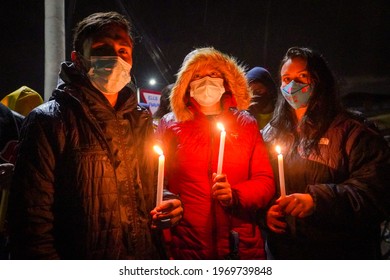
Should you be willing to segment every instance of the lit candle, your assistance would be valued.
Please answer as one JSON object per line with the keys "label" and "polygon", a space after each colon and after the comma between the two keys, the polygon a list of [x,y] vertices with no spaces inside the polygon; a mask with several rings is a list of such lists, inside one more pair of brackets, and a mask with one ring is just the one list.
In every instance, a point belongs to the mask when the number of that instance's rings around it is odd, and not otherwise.
{"label": "lit candle", "polygon": [[280,146],[276,146],[276,150],[278,154],[278,167],[279,175],[280,189],[281,197],[285,197],[286,196],[285,183],[284,172],[283,157]]}
{"label": "lit candle", "polygon": [[222,123],[217,123],[217,127],[221,130],[220,139],[219,152],[217,170],[217,175],[221,174],[222,172],[222,168],[224,153],[225,140],[226,136],[226,132]]}
{"label": "lit candle", "polygon": [[164,167],[165,157],[162,150],[159,146],[155,145],[153,148],[159,155],[158,171],[157,190],[156,202],[156,206],[158,206],[162,203],[163,193],[164,173]]}

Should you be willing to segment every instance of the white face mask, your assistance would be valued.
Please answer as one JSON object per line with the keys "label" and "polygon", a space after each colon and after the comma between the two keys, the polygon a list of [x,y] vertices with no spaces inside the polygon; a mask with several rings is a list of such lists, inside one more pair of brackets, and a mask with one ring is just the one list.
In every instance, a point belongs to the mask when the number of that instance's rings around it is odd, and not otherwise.
{"label": "white face mask", "polygon": [[131,81],[130,72],[132,66],[118,56],[91,56],[90,61],[90,68],[87,74],[90,80],[94,87],[103,93],[108,95],[112,95],[117,93],[127,85]]}
{"label": "white face mask", "polygon": [[225,91],[223,83],[225,81],[221,78],[212,78],[206,75],[204,78],[194,81],[190,83],[190,96],[194,98],[201,106],[207,107],[212,106],[219,102],[222,95]]}

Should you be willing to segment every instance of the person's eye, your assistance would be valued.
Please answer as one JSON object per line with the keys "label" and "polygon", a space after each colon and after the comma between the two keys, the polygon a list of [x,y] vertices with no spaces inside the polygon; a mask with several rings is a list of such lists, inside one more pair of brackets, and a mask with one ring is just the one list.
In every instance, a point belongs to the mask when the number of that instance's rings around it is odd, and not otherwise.
{"label": "person's eye", "polygon": [[303,73],[299,75],[300,78],[307,79],[308,75],[305,73]]}
{"label": "person's eye", "polygon": [[106,47],[100,47],[98,48],[92,50],[94,51],[91,51],[91,54],[95,56],[104,56],[111,55],[113,53],[112,50]]}
{"label": "person's eye", "polygon": [[192,80],[196,80],[200,79],[200,74],[193,74]]}
{"label": "person's eye", "polygon": [[255,91],[255,94],[259,96],[262,96],[267,94],[267,92],[260,90],[259,91]]}
{"label": "person's eye", "polygon": [[126,49],[120,49],[119,52],[121,55],[128,55],[131,53]]}
{"label": "person's eye", "polygon": [[286,84],[290,83],[291,79],[288,77],[286,77],[281,80]]}

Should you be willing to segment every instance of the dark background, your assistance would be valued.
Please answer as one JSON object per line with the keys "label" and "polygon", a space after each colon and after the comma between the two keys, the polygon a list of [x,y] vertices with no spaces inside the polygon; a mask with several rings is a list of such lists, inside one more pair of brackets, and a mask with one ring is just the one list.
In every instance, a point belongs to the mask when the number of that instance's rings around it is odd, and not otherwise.
{"label": "dark background", "polygon": [[[66,0],[66,54],[68,60],[71,51],[72,31],[76,22],[92,12],[114,10],[126,14],[134,21],[136,43],[134,54],[133,76],[138,87],[159,90],[167,84],[173,82],[184,56],[195,47],[212,46],[235,57],[248,67],[261,66],[268,68],[273,76],[277,79],[279,63],[286,50],[292,46],[306,46],[314,48],[323,53],[340,81],[344,93],[357,92],[370,93],[390,96],[389,11],[387,0],[290,0],[162,0]],[[27,85],[43,95],[44,79],[44,0],[11,0],[2,4],[0,17],[1,25],[1,50],[2,58],[0,74],[0,98],[23,85]],[[156,78],[158,82],[154,89],[146,83],[150,77]]]}

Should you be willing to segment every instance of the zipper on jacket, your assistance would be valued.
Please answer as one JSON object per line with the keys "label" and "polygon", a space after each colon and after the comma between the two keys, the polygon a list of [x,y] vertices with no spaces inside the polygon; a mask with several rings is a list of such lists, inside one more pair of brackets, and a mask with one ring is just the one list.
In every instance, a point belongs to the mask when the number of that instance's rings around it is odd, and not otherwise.
{"label": "zipper on jacket", "polygon": [[213,199],[211,191],[211,187],[213,186],[212,175],[213,173],[212,164],[215,153],[214,145],[216,138],[215,128],[216,124],[215,118],[214,117],[209,119],[209,124],[210,138],[211,136],[210,143],[210,148],[208,166],[208,174],[210,185],[210,196],[211,204],[212,226],[212,254],[214,259],[219,259],[218,252],[218,236],[217,232],[218,230],[217,226],[216,207],[216,201]]}

